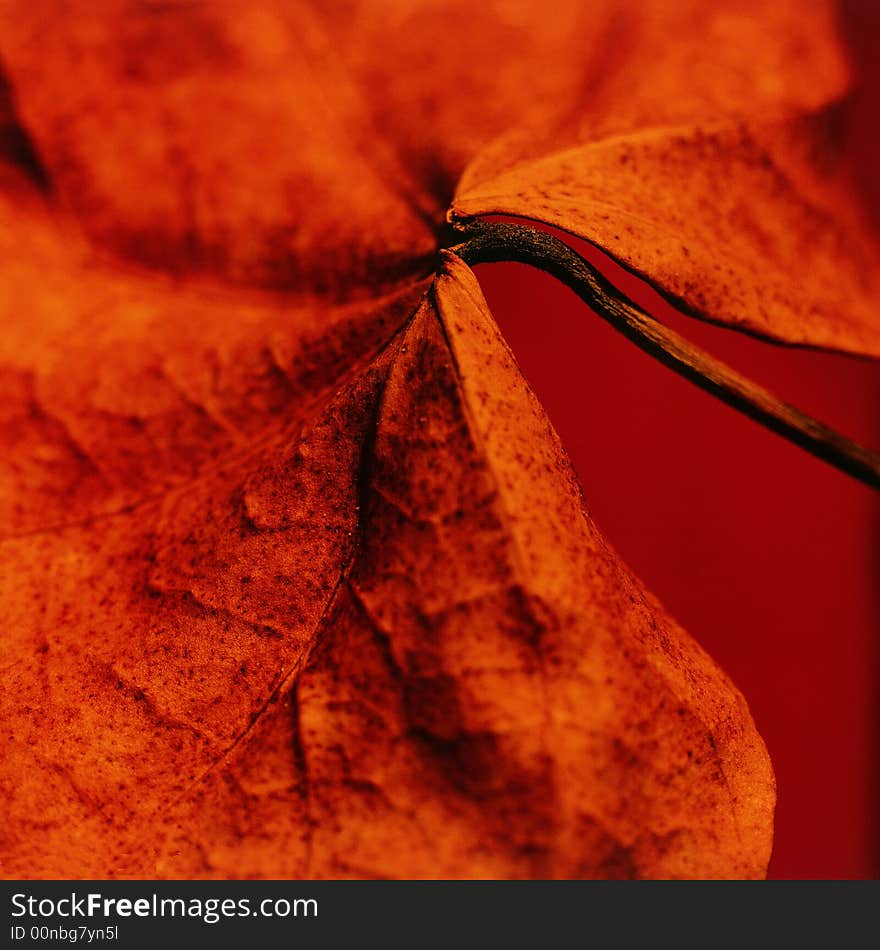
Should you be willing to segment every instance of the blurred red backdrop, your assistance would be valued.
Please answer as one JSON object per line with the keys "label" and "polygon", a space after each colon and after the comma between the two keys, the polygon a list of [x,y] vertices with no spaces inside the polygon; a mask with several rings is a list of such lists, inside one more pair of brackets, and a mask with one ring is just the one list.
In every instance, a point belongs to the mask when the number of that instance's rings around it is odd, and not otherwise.
{"label": "blurred red backdrop", "polygon": [[[526,375],[548,411],[576,467],[593,517],[624,559],[735,680],[745,696],[772,755],[778,783],[776,842],[769,875],[776,878],[880,878],[880,775],[877,752],[880,723],[880,495],[825,465],[690,385],[636,349],[551,278],[521,265],[503,264],[476,268],[485,294]],[[654,293],[586,244],[571,243],[649,311],[714,355],[860,442],[880,449],[880,365],[863,360],[773,346],[680,316]],[[840,21],[860,68],[861,87],[850,109],[849,154],[867,206],[880,223],[880,140],[876,120],[880,98],[880,5],[867,0],[845,0]]]}

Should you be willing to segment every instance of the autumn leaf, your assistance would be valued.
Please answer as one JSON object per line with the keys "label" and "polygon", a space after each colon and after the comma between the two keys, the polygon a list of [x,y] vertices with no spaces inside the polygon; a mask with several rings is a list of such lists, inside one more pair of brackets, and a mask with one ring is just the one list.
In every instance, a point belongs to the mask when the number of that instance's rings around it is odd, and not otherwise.
{"label": "autumn leaf", "polygon": [[840,109],[837,105],[818,113],[762,123],[727,119],[713,124],[652,128],[555,152],[495,174],[494,161],[472,167],[453,203],[451,214],[466,217],[490,214],[518,215],[561,228],[594,243],[652,284],[688,313],[785,342],[811,345],[880,357],[880,333],[876,303],[880,295],[880,248],[841,169],[842,157],[834,146]]}
{"label": "autumn leaf", "polygon": [[2,440],[4,719],[0,868],[7,877],[757,877],[765,872],[772,840],[773,778],[766,753],[740,693],[623,565],[592,523],[564,450],[493,322],[472,272],[457,254],[438,250],[444,221],[501,212],[557,225],[600,245],[694,314],[785,340],[877,354],[876,248],[834,159],[829,127],[849,78],[830,9],[792,4],[561,4],[550,18],[540,3],[143,4],[120,0],[81,5],[29,1],[4,6],[0,59],[6,72],[0,237]]}

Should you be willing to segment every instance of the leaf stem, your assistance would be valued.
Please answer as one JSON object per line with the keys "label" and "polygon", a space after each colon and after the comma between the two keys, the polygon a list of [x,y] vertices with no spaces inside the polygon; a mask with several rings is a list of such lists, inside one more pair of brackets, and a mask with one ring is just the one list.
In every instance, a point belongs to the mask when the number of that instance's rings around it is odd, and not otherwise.
{"label": "leaf stem", "polygon": [[774,396],[768,391],[704,352],[645,312],[624,295],[609,281],[560,239],[532,228],[514,224],[485,222],[474,219],[456,227],[463,241],[447,249],[470,265],[499,262],[518,262],[546,271],[568,286],[599,315],[643,350],[690,381],[768,428],[846,473],[876,489],[880,489],[880,456],[843,436],[834,430]]}

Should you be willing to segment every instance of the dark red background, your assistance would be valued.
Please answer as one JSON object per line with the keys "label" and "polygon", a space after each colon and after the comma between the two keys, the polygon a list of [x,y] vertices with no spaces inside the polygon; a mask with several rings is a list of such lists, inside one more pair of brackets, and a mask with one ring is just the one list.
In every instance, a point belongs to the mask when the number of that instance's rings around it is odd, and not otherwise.
{"label": "dark red background", "polygon": [[[520,265],[484,265],[476,269],[489,304],[568,449],[597,523],[632,568],[732,676],[745,695],[773,759],[778,785],[776,843],[770,871],[777,878],[872,878],[880,876],[877,751],[880,728],[880,495],[830,468],[678,378],[613,331],[553,279]],[[584,244],[576,245],[649,310],[708,351],[859,441],[880,449],[880,365],[862,360],[773,346],[679,316],[656,295]],[[853,105],[849,150],[869,207],[880,209],[876,170],[880,165],[880,148],[875,127],[880,89],[880,4],[846,3],[842,23],[862,67],[863,91]]]}

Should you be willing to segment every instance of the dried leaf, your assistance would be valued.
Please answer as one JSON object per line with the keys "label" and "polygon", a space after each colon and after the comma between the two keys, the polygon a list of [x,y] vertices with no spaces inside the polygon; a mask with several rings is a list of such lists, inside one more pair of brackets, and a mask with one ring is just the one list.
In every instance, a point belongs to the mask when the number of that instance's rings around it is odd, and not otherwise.
{"label": "dried leaf", "polygon": [[[568,877],[761,876],[770,854],[774,779],[741,695],[622,565],[588,519],[569,461],[487,312],[471,272],[447,253],[433,282],[427,275],[450,194],[459,214],[484,213],[491,194],[510,212],[558,223],[605,245],[618,210],[634,229],[617,256],[709,316],[787,338],[870,351],[875,326],[857,305],[830,315],[855,278],[845,264],[835,299],[826,278],[853,249],[830,225],[812,248],[803,229],[830,193],[812,178],[811,151],[787,147],[818,126],[801,115],[826,108],[847,86],[847,67],[821,4],[806,18],[799,3],[564,4],[462,2],[145,4],[118,0],[82,4],[14,1],[3,6],[0,56],[10,84],[0,92],[0,347],[0,504],[7,528],[0,543],[5,665],[0,790],[8,806],[0,840],[4,876],[333,876]],[[757,232],[731,189],[727,228],[706,211],[707,189],[721,168],[798,230],[766,258],[776,309],[762,310],[751,271]],[[785,271],[795,253],[811,254],[813,311],[797,311]],[[728,245],[737,249],[727,293],[706,261]],[[689,287],[676,291],[683,243],[701,245]],[[632,176],[625,149],[638,153],[640,176]],[[657,244],[657,227],[683,231]],[[691,184],[670,188],[679,166]]]}
{"label": "dried leaf", "polygon": [[[573,144],[652,128],[822,106],[846,90],[849,67],[835,39],[832,5],[814,2],[807,17],[798,1],[734,0],[626,3],[614,0],[556,2],[552,17],[534,0],[474,4],[471,0],[389,0],[380,4],[346,1],[292,4],[279,0],[214,4],[144,4],[136,0],[96,0],[88,5],[52,0],[12,0],[4,6],[2,61],[11,79],[22,120],[60,197],[99,245],[178,272],[196,267],[221,273],[227,279],[286,287],[318,286],[331,291],[403,266],[433,249],[425,216],[435,228],[466,164],[475,158],[482,183],[512,159],[534,158]],[[502,147],[480,152],[501,135]]]}
{"label": "dried leaf", "polygon": [[514,129],[476,154],[462,175],[449,213],[452,219],[494,214],[519,216],[563,229],[596,245],[650,283],[687,313],[786,343],[803,344],[874,356],[880,355],[880,325],[876,304],[880,291],[880,243],[867,222],[842,152],[848,71],[831,4],[813,4],[807,17],[799,4],[775,4],[773,10],[722,3],[644,5],[622,31],[606,38],[623,44],[603,61],[602,79],[584,86],[577,101],[528,127]]}
{"label": "dried leaf", "polygon": [[585,515],[576,479],[545,416],[522,380],[465,265],[450,256],[427,301],[384,352],[338,393],[260,446],[162,497],[92,521],[5,541],[5,556],[19,565],[18,578],[2,598],[13,615],[20,660],[8,674],[6,721],[17,723],[4,769],[12,819],[7,826],[7,873],[60,875],[277,876],[757,876],[769,857],[773,786],[769,763],[741,698],[729,682],[624,569]]}
{"label": "dried leaf", "polygon": [[651,283],[685,312],[784,342],[880,356],[880,326],[876,302],[880,297],[880,245],[863,219],[859,204],[840,167],[832,111],[761,124],[744,120],[650,128],[632,134],[611,137],[547,155],[493,176],[491,163],[480,162],[467,173],[451,211],[461,217],[495,214],[517,215],[561,228],[592,242]]}

